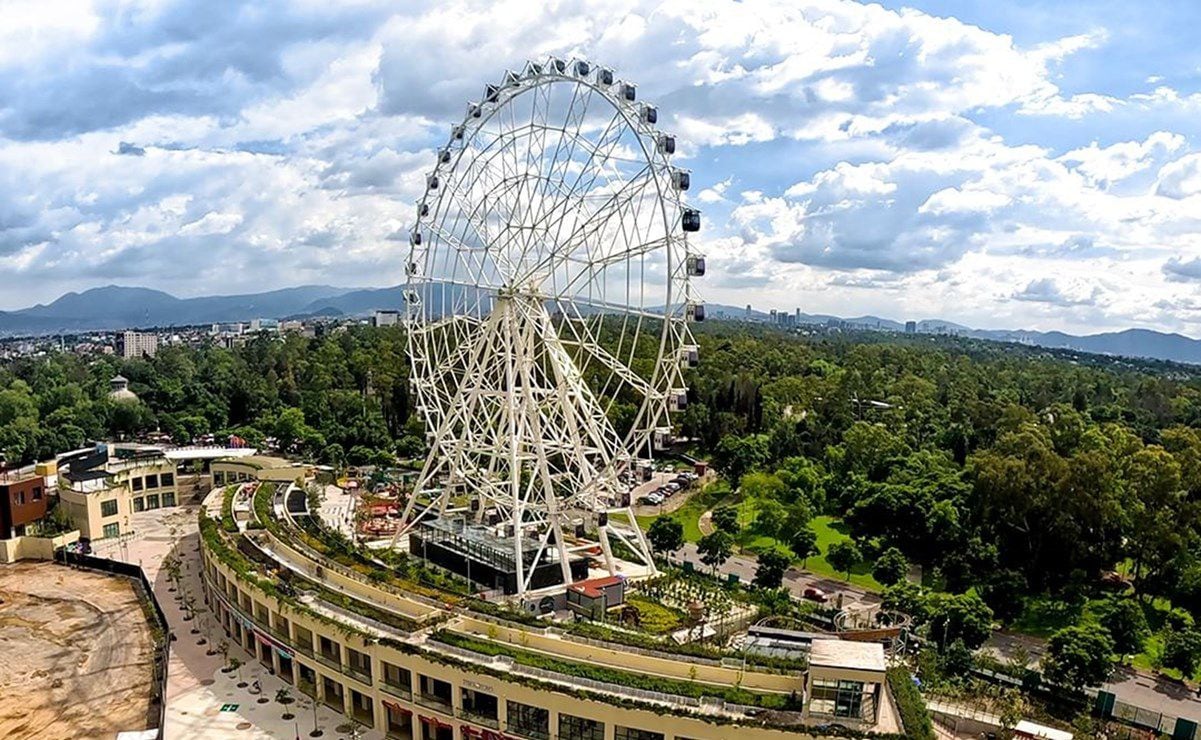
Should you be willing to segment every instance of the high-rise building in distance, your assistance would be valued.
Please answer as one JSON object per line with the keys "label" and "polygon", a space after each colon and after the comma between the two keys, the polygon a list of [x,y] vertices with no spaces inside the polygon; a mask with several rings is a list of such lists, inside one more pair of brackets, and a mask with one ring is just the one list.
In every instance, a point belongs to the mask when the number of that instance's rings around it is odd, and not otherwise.
{"label": "high-rise building in distance", "polygon": [[154,357],[158,347],[158,336],[152,333],[144,333],[132,331],[126,331],[120,336],[119,349],[122,357],[126,359],[145,357]]}

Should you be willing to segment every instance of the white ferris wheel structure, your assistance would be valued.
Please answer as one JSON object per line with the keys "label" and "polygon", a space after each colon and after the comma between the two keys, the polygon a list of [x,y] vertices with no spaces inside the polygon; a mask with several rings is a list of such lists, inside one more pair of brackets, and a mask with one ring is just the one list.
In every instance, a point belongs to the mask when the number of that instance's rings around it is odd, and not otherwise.
{"label": "white ferris wheel structure", "polygon": [[470,104],[428,174],[411,236],[405,295],[412,388],[426,426],[430,451],[406,504],[397,538],[435,521],[443,528],[486,533],[485,542],[507,549],[519,596],[536,589],[550,566],[561,584],[573,582],[572,562],[586,552],[614,575],[618,560],[634,561],[653,574],[654,561],[631,508],[629,478],[636,464],[672,442],[672,415],[686,405],[685,371],[698,361],[688,324],[704,319],[704,306],[693,294],[692,279],[705,273],[705,259],[690,247],[687,235],[700,229],[700,213],[685,203],[690,173],[671,164],[677,139],[657,129],[658,109],[638,100],[636,86],[587,61],[552,58],[506,74],[500,84],[486,86],[481,102]]}

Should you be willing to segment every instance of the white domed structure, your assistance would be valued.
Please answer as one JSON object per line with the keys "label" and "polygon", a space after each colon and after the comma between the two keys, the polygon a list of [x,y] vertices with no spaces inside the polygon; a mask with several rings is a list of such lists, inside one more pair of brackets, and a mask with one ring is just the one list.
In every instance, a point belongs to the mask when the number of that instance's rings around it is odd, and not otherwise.
{"label": "white domed structure", "polygon": [[119,374],[110,380],[110,384],[111,388],[108,397],[114,401],[125,402],[136,402],[139,400],[137,395],[128,389],[129,380]]}

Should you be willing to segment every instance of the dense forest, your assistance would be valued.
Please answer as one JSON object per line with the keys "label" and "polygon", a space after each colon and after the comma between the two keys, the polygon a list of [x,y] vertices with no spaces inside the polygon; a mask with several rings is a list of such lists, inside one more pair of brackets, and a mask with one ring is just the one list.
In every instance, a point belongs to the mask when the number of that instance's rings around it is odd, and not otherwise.
{"label": "dense forest", "polygon": [[[1094,590],[1103,573],[1117,569],[1129,578],[1140,595],[1170,599],[1172,604],[1201,614],[1201,374],[1189,366],[1136,362],[952,338],[859,333],[800,336],[737,323],[711,322],[698,332],[702,363],[690,376],[690,398],[680,426],[696,453],[710,457],[731,483],[771,499],[773,508],[793,529],[819,513],[843,520],[866,561],[891,550],[937,576],[940,590],[978,593],[1001,619],[1015,618],[1029,596]],[[313,339],[296,336],[254,339],[238,349],[168,347],[146,361],[62,354],[22,359],[0,368],[0,446],[11,465],[42,458],[96,439],[160,430],[182,444],[204,434],[237,434],[256,444],[273,437],[279,447],[335,464],[381,462],[423,453],[423,429],[409,405],[403,330],[357,327]],[[118,372],[128,377],[142,404],[113,403],[106,398],[110,378]]]}

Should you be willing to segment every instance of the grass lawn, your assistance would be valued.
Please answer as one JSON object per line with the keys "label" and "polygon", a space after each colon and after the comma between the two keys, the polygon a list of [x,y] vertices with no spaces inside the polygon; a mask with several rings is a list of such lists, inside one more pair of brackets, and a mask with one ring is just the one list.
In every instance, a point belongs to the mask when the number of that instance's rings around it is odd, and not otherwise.
{"label": "grass lawn", "polygon": [[[754,554],[772,548],[784,549],[784,544],[750,530],[758,507],[754,499],[738,500],[725,483],[712,483],[696,494],[677,511],[664,515],[680,522],[683,527],[684,540],[695,543],[702,537],[698,524],[700,516],[706,511],[722,505],[734,505],[738,510],[738,520],[743,529],[737,538],[738,547]],[[845,574],[834,570],[824,557],[833,543],[851,539],[845,525],[837,518],[830,516],[817,516],[810,522],[817,536],[817,544],[820,554],[807,560],[804,568],[820,576],[845,581]],[[851,572],[850,583],[867,590],[880,592],[884,587],[871,576],[871,563],[861,561]],[[637,517],[639,525],[645,531],[657,517],[653,516]]]}
{"label": "grass lawn", "polygon": [[[851,539],[844,524],[839,519],[829,516],[817,516],[810,522],[817,536],[817,544],[820,555],[808,558],[806,569],[816,574],[844,581],[844,573],[835,571],[825,558],[830,546],[837,542]],[[884,587],[871,576],[871,563],[861,562],[851,570],[850,582],[855,586],[872,591],[881,591]]]}

